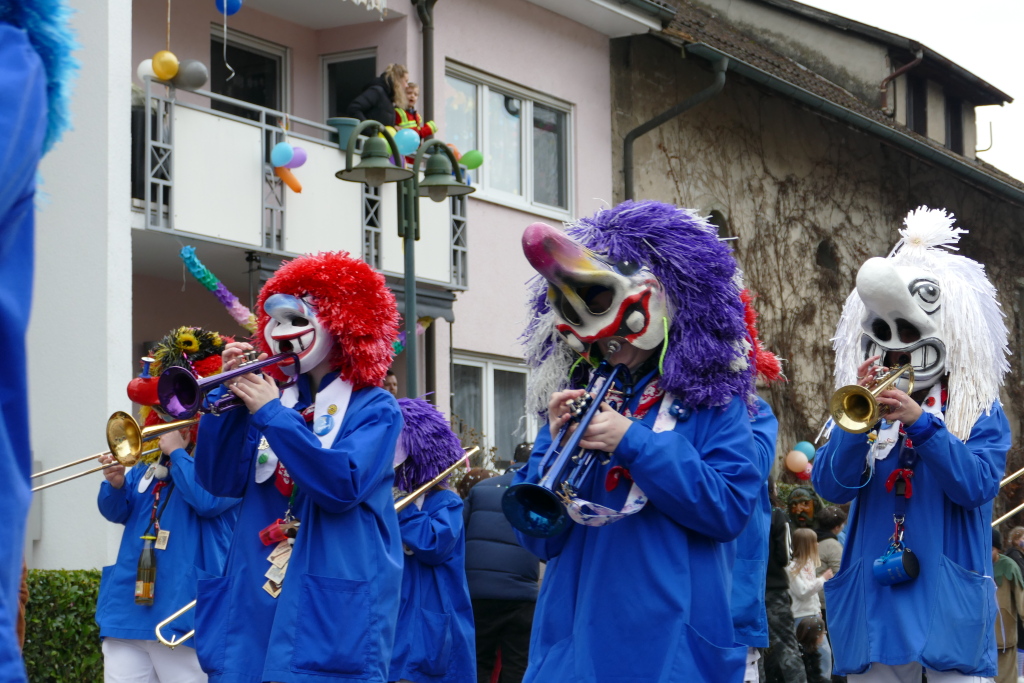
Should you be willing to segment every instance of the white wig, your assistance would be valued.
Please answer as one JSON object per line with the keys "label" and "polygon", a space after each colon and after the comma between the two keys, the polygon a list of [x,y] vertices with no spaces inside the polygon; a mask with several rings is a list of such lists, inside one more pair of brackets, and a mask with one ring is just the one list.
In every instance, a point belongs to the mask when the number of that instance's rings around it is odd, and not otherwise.
{"label": "white wig", "polygon": [[[894,266],[914,266],[930,272],[939,282],[944,300],[939,313],[939,329],[947,347],[948,398],[945,420],[948,429],[960,439],[966,441],[974,424],[983,413],[988,414],[993,403],[999,400],[999,391],[1009,367],[1008,332],[996,290],[987,277],[983,265],[967,257],[955,253],[961,235],[969,231],[954,227],[954,216],[941,209],[930,209],[923,206],[908,214],[900,231],[901,239],[887,257]],[[856,289],[847,298],[833,341],[836,357],[835,376],[836,388],[855,383],[857,366],[863,361],[861,338],[865,307]]]}

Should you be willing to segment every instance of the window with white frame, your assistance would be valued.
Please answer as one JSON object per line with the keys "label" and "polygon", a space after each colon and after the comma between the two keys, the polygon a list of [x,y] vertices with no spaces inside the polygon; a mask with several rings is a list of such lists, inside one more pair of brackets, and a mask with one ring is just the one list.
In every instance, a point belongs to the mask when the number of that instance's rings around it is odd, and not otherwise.
{"label": "window with white frame", "polygon": [[[227,30],[227,45],[225,49],[223,28],[214,24],[211,28],[211,59],[210,90],[215,93],[267,108],[282,111],[288,111],[288,91],[286,80],[288,69],[288,51],[286,47],[232,30]],[[220,102],[213,102],[211,108],[245,118],[259,120],[259,112]]]}
{"label": "window with white frame", "polygon": [[525,406],[528,369],[520,363],[457,356],[453,361],[453,388],[452,409],[453,425],[465,445],[479,445],[485,450],[494,449],[494,460],[511,462],[516,446],[525,441],[532,441],[536,427],[534,419],[527,415]]}
{"label": "window with white frame", "polygon": [[570,163],[572,106],[567,103],[462,67],[448,65],[445,82],[445,129],[442,136],[462,152],[477,149],[483,154],[484,162],[480,168],[470,172],[470,180],[479,188],[481,197],[510,204],[519,208],[532,208],[569,215],[572,180],[572,168]]}

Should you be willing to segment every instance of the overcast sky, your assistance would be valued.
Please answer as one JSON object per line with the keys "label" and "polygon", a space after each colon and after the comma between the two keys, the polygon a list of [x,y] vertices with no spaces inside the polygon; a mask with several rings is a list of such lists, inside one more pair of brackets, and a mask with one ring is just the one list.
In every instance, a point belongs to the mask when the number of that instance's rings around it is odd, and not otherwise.
{"label": "overcast sky", "polygon": [[989,126],[991,121],[994,143],[991,150],[977,156],[1024,181],[1024,72],[1020,57],[1015,57],[1024,27],[1024,0],[868,0],[799,0],[805,3],[918,41],[960,65],[1015,99],[1013,105],[977,107],[978,149],[984,149],[990,145]]}

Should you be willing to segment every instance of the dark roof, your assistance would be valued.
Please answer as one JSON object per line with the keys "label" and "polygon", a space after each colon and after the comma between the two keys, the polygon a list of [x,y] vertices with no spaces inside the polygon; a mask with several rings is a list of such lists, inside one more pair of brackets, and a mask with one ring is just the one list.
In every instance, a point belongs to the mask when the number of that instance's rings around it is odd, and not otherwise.
{"label": "dark roof", "polygon": [[[987,163],[954,153],[935,141],[913,131],[848,91],[748,35],[728,22],[706,11],[679,0],[677,13],[671,24],[658,35],[696,55],[713,61],[723,57],[729,58],[729,70],[795,99],[810,108],[882,138],[895,145],[963,176],[968,180],[1004,195],[1018,203],[1024,204],[1024,184]],[[765,2],[800,5],[790,0],[761,0]]]}

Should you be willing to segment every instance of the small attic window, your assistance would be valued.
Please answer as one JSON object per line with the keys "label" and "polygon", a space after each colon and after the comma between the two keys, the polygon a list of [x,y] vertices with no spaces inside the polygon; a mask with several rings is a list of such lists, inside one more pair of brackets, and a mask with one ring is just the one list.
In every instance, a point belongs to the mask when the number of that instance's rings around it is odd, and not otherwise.
{"label": "small attic window", "polygon": [[907,84],[906,101],[907,109],[906,124],[909,129],[922,135],[927,135],[927,80],[907,74]]}
{"label": "small attic window", "polygon": [[947,96],[945,106],[946,136],[945,146],[951,151],[957,154],[964,154],[963,108],[963,103],[961,99],[956,97]]}

